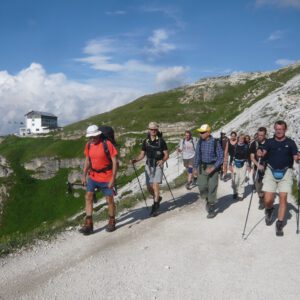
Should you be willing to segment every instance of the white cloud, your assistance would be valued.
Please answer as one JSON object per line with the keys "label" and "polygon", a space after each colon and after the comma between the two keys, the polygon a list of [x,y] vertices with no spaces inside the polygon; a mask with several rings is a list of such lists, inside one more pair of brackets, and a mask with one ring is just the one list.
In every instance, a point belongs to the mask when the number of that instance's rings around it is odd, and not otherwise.
{"label": "white cloud", "polygon": [[279,7],[285,7],[300,8],[300,0],[256,0],[256,5],[258,6],[269,5],[273,5]]}
{"label": "white cloud", "polygon": [[280,66],[284,66],[295,63],[296,61],[297,60],[293,60],[282,58],[284,59],[279,59],[275,61],[276,64]]}
{"label": "white cloud", "polygon": [[268,38],[267,41],[273,41],[278,40],[283,38],[283,33],[285,33],[281,30],[277,30],[273,32],[272,32]]}
{"label": "white cloud", "polygon": [[155,55],[165,54],[171,51],[176,49],[175,45],[168,42],[167,41],[169,38],[169,33],[164,29],[158,29],[153,32],[152,36],[150,36],[148,40],[150,41],[150,47],[146,49],[146,52]]}
{"label": "white cloud", "polygon": [[1,134],[11,133],[17,131],[20,126],[20,122],[24,121],[24,114],[31,110],[45,111],[53,113],[58,116],[60,125],[64,125],[68,123],[77,121],[102,112],[108,111],[116,107],[124,104],[146,93],[145,87],[140,89],[135,87],[129,88],[114,81],[101,81],[86,83],[82,83],[70,80],[63,73],[48,74],[40,64],[32,63],[29,67],[21,71],[16,75],[12,75],[5,71],[0,72],[0,109],[1,115],[0,122]]}
{"label": "white cloud", "polygon": [[158,67],[150,65],[136,59],[128,59],[121,63],[113,62],[118,53],[123,53],[126,46],[118,46],[116,41],[112,39],[103,39],[101,40],[93,40],[89,41],[83,51],[88,56],[81,58],[74,59],[75,61],[87,64],[94,70],[120,73],[133,72],[139,72],[152,73],[157,71]]}
{"label": "white cloud", "polygon": [[92,69],[106,71],[115,72],[120,72],[124,67],[120,64],[111,62],[112,57],[108,55],[117,52],[117,48],[113,39],[103,39],[101,40],[92,40],[88,42],[83,51],[87,56],[83,58],[78,58],[74,60],[76,61],[88,64]]}
{"label": "white cloud", "polygon": [[156,82],[158,86],[164,89],[169,89],[177,87],[182,85],[185,84],[185,73],[187,72],[187,68],[180,66],[174,66],[176,67],[172,67],[164,69],[159,72],[158,73],[156,77]]}
{"label": "white cloud", "polygon": [[105,12],[107,16],[108,15],[125,15],[126,13],[126,11],[122,10],[117,10],[115,11],[107,11]]}

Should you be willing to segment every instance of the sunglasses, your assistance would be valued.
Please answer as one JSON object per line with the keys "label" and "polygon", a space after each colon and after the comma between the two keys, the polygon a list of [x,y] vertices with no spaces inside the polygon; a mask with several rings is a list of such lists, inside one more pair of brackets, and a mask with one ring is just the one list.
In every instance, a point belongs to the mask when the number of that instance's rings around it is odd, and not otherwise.
{"label": "sunglasses", "polygon": [[159,129],[148,129],[151,131],[157,131]]}
{"label": "sunglasses", "polygon": [[204,134],[208,132],[206,131],[204,132],[200,132],[200,134]]}

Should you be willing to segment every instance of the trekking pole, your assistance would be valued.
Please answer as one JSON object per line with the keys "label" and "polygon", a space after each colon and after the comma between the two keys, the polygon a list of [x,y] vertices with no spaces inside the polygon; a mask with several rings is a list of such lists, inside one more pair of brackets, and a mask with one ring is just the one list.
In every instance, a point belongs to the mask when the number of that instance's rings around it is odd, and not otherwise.
{"label": "trekking pole", "polygon": [[299,217],[300,209],[299,211],[300,207],[300,164],[299,162],[299,166],[298,181],[298,198],[297,202],[298,206],[297,219],[297,227],[296,234],[299,234]]}
{"label": "trekking pole", "polygon": [[[245,235],[245,232],[246,228],[249,215],[251,205],[254,192],[254,188],[258,175],[259,167],[258,167],[257,168],[256,172],[255,174],[253,186],[251,195],[248,208],[247,214],[244,227],[242,235],[242,239]],[[260,164],[261,158],[259,158],[258,161],[258,166],[259,166]]]}
{"label": "trekking pole", "polygon": [[174,203],[176,203],[175,199],[169,184],[165,175],[164,171],[162,170],[163,175],[166,182],[168,186],[170,192],[172,196]]}
{"label": "trekking pole", "polygon": [[136,168],[133,162],[132,161],[132,165],[135,172],[136,177],[138,181],[139,186],[142,193],[143,197],[146,207],[147,211],[149,210],[147,205],[146,198],[145,196],[140,182],[139,179]]}

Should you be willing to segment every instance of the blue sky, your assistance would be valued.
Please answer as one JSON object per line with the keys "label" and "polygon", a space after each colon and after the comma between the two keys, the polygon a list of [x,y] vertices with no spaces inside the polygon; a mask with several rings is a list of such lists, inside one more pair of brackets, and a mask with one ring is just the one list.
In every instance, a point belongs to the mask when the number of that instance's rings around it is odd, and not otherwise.
{"label": "blue sky", "polygon": [[11,132],[29,109],[49,111],[58,115],[61,125],[103,112],[128,102],[143,94],[168,89],[206,77],[240,72],[273,70],[300,59],[300,0],[197,1],[141,1],[51,0],[1,0],[0,5],[0,109],[2,116],[0,133]]}

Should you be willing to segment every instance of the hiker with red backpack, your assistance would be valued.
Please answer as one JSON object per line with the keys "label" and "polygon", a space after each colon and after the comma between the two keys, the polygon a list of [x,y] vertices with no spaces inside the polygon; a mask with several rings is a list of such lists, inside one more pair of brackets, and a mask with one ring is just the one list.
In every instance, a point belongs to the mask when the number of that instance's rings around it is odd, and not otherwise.
{"label": "hiker with red backpack", "polygon": [[233,177],[232,176],[233,199],[236,199],[241,202],[244,198],[245,187],[246,177],[246,173],[251,171],[251,164],[249,146],[246,142],[244,134],[240,134],[234,148],[233,156],[230,157],[229,167]]}
{"label": "hiker with red backpack", "polygon": [[132,160],[132,165],[143,159],[146,155],[145,175],[147,188],[149,192],[153,198],[153,203],[152,208],[150,214],[152,216],[157,216],[160,205],[162,198],[160,195],[160,184],[162,183],[163,173],[163,167],[169,156],[167,145],[162,136],[161,132],[159,132],[159,127],[158,123],[154,122],[150,122],[148,126],[149,131],[147,137],[143,142],[142,146],[142,150],[137,158]]}
{"label": "hiker with red backpack", "polygon": [[117,172],[117,156],[118,152],[113,144],[96,125],[92,125],[87,128],[86,135],[90,140],[85,146],[84,153],[86,158],[85,161],[82,178],[82,184],[86,186],[85,205],[86,216],[84,226],[79,230],[85,235],[93,234],[93,219],[92,215],[93,211],[93,197],[96,189],[100,189],[106,198],[108,205],[109,222],[106,229],[109,233],[115,230],[115,213],[114,192],[115,180]]}
{"label": "hiker with red backpack", "polygon": [[219,140],[214,138],[211,134],[211,129],[208,124],[204,124],[196,130],[200,133],[200,138],[197,144],[195,158],[194,167],[199,169],[198,182],[198,186],[201,198],[206,200],[206,209],[208,213],[207,218],[213,218],[216,216],[215,207],[217,200],[218,174],[221,166],[223,162],[223,151]]}
{"label": "hiker with red backpack", "polygon": [[186,130],[185,132],[185,136],[181,141],[179,146],[177,149],[177,153],[182,153],[183,163],[187,173],[187,182],[185,186],[189,191],[192,187],[192,186],[197,184],[197,170],[194,169],[194,160],[197,141],[197,139],[193,138],[190,130]]}

